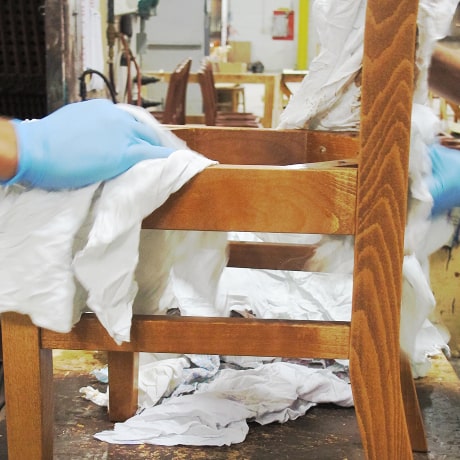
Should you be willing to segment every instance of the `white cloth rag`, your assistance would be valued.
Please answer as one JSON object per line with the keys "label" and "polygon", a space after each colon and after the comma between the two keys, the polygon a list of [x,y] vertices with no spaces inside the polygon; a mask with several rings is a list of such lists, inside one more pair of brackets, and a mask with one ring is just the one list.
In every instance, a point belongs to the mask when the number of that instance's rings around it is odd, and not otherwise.
{"label": "white cloth rag", "polygon": [[167,158],[143,161],[112,180],[77,190],[50,192],[34,189],[27,190],[17,186],[0,188],[0,308],[0,312],[13,311],[29,315],[36,325],[60,332],[68,332],[84,310],[92,309],[111,336],[118,342],[129,341],[133,302],[138,289],[134,276],[138,261],[140,230],[142,219],[155,210],[192,177],[214,162],[197,153],[187,149],[186,145],[170,132],[166,131],[154,118],[138,107],[119,105],[155,130],[163,145],[178,149]]}
{"label": "white cloth rag", "polygon": [[224,369],[209,383],[202,383],[194,394],[181,396],[168,399],[161,404],[145,409],[125,422],[115,424],[114,430],[100,432],[94,436],[98,439],[111,443],[135,444],[146,443],[161,445],[208,445],[219,446],[242,442],[245,438],[248,431],[247,421],[251,420],[262,424],[292,420],[306,413],[308,409],[319,403],[334,403],[347,407],[353,404],[350,385],[327,370],[310,368],[285,362],[276,362],[262,365],[254,369],[239,370]]}

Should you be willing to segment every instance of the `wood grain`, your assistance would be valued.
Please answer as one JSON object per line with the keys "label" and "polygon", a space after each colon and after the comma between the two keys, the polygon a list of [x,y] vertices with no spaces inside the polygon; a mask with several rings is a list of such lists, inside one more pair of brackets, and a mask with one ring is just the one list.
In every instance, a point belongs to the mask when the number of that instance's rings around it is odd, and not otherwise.
{"label": "wood grain", "polygon": [[15,313],[1,313],[2,323],[3,362],[5,377],[5,395],[7,411],[6,419],[8,439],[8,460],[36,459],[38,460],[53,459],[53,425],[54,411],[52,363],[52,349],[40,349],[40,329],[33,326],[28,316]]}
{"label": "wood grain", "polygon": [[128,352],[133,351],[145,351],[161,353],[184,353],[207,354],[300,357],[320,356],[326,358],[347,358],[349,346],[349,324],[344,322],[295,321],[225,318],[180,317],[139,315],[134,315],[131,333],[131,341],[118,345],[111,338],[93,314],[85,314],[70,333],[62,334],[47,330],[42,331],[42,346],[46,348],[65,349],[90,349]]}
{"label": "wood grain", "polygon": [[287,270],[300,271],[308,271],[308,261],[314,255],[316,247],[312,245],[289,244],[248,242],[238,242],[234,241],[229,243],[229,259],[227,265],[233,267],[259,269]]}
{"label": "wood grain", "polygon": [[408,459],[412,457],[401,392],[399,360],[399,332],[404,234],[407,199],[411,106],[413,90],[415,43],[415,21],[418,3],[414,0],[392,0],[385,2],[370,0],[367,8],[362,84],[361,127],[355,248],[355,257],[350,364],[350,373],[357,415],[363,442],[368,459]]}
{"label": "wood grain", "polygon": [[344,133],[301,130],[289,130],[210,127],[176,127],[170,127],[172,132],[185,141],[190,148],[212,159],[225,164],[280,165],[286,165],[354,158],[358,157],[359,147],[358,137],[356,133]]}
{"label": "wood grain", "polygon": [[351,234],[354,230],[354,210],[356,195],[356,169],[348,168],[305,169],[299,170],[270,167],[218,165],[207,168],[168,199],[166,203],[143,221],[143,228],[191,230],[316,233]]}
{"label": "wood grain", "polygon": [[139,363],[139,353],[135,352],[113,352],[109,351],[107,355],[108,357],[108,376],[110,384],[109,399],[109,417],[110,421],[115,422],[125,421],[136,413],[138,406],[138,385]]}
{"label": "wood grain", "polygon": [[[352,323],[268,320],[233,318],[210,318],[143,316],[133,318],[130,342],[117,346],[94,316],[86,313],[70,333],[62,334],[36,328],[26,317],[14,313],[2,314],[9,453],[10,460],[52,458],[50,402],[52,372],[50,348],[106,350],[123,355],[111,355],[116,365],[112,375],[120,394],[125,382],[129,389],[128,413],[133,404],[136,357],[130,353],[139,351],[297,357],[349,358],[351,381],[357,417],[366,458],[378,460],[411,459],[411,448],[424,449],[424,433],[416,396],[406,361],[400,362],[399,332],[404,234],[407,200],[411,108],[413,89],[417,0],[368,0],[367,5],[362,81],[361,135],[264,130],[172,128],[193,148],[223,163],[206,169],[175,194],[159,209],[144,220],[143,228],[336,234],[355,234]],[[287,256],[279,256],[280,246],[267,249],[267,258],[263,259],[257,246],[248,248],[259,264],[282,264],[298,251],[287,245]],[[330,161],[357,157],[358,167],[339,167]],[[284,169],[283,164],[314,162],[314,168]],[[240,244],[234,263],[248,264]],[[31,443],[23,443],[23,432],[27,432]],[[409,434],[407,419],[413,424]],[[26,402],[23,397],[26,392],[30,395]]]}

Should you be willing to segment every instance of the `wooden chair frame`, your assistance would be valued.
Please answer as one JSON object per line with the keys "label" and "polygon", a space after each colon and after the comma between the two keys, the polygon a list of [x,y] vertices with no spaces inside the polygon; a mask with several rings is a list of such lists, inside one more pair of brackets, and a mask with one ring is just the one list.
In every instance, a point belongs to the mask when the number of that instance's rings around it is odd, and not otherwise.
{"label": "wooden chair frame", "polygon": [[244,112],[218,111],[218,100],[214,77],[211,62],[206,59],[203,62],[198,72],[198,80],[202,96],[205,124],[209,126],[247,127],[257,128],[261,127],[258,117],[252,113]]}
{"label": "wooden chair frame", "polygon": [[[176,130],[192,147],[227,163],[208,168],[188,183],[159,209],[144,220],[143,228],[349,234],[355,235],[355,251],[352,322],[268,321],[254,319],[136,316],[133,320],[130,342],[117,347],[92,314],[84,315],[70,334],[61,334],[35,327],[28,318],[16,313],[5,313],[2,318],[9,460],[50,459],[53,453],[52,348],[108,350],[111,406],[111,420],[120,420],[132,414],[137,404],[136,380],[138,351],[301,357],[349,358],[351,382],[357,418],[366,458],[379,460],[411,459],[413,450],[426,450],[426,440],[408,360],[400,354],[399,331],[404,235],[407,201],[411,106],[413,89],[417,2],[413,0],[368,0],[362,81],[361,131],[359,137],[349,134],[221,128]],[[245,257],[234,256],[243,265],[256,257],[263,267],[269,251],[251,246],[239,251]],[[280,164],[318,162],[313,168],[287,169]],[[357,166],[342,167],[348,158],[357,159]]]}
{"label": "wooden chair frame", "polygon": [[161,123],[165,124],[180,125],[184,125],[186,121],[186,96],[188,81],[192,60],[189,57],[179,64],[171,75],[166,95],[164,111],[160,112],[151,112]]}

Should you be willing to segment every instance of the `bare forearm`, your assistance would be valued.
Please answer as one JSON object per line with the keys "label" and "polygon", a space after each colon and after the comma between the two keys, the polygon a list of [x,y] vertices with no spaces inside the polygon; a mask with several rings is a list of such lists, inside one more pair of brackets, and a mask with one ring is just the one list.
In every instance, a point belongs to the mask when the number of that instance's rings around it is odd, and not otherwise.
{"label": "bare forearm", "polygon": [[429,86],[432,92],[439,96],[444,98],[456,104],[460,104],[460,50],[454,49],[441,43],[438,43],[433,53],[429,73]]}
{"label": "bare forearm", "polygon": [[7,119],[0,119],[0,180],[7,180],[13,177],[16,173],[18,160],[17,155],[17,143],[15,131],[13,126]]}

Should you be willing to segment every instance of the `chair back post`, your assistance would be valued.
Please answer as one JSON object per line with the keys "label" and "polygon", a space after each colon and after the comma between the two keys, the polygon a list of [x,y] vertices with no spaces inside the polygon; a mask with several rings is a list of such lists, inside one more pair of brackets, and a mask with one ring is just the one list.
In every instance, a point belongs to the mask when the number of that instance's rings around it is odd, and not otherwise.
{"label": "chair back post", "polygon": [[162,115],[162,124],[169,124],[184,125],[186,120],[186,92],[191,65],[192,60],[189,58],[179,64],[171,75],[168,87],[166,98],[164,111]]}
{"label": "chair back post", "polygon": [[208,126],[216,126],[217,106],[217,97],[212,70],[212,63],[204,59],[198,73],[198,79],[202,96],[203,104],[203,108],[205,120],[205,124]]}
{"label": "chair back post", "polygon": [[258,117],[252,113],[243,112],[223,111],[218,111],[218,102],[217,91],[211,61],[204,60],[198,73],[198,79],[202,95],[204,116],[206,126],[244,127],[257,128],[261,127]]}
{"label": "chair back post", "polygon": [[[361,408],[357,415],[363,441],[369,458],[412,458],[407,439],[408,434],[403,407],[399,366],[400,353],[399,336],[402,287],[402,271],[408,183],[408,170],[416,36],[416,22],[418,2],[414,0],[368,0],[367,6],[362,78],[360,144],[356,215],[353,302],[350,343],[350,370],[355,406]],[[387,451],[377,451],[375,440],[380,438],[379,449],[384,446]],[[387,350],[379,349],[378,344],[387,344]]]}

